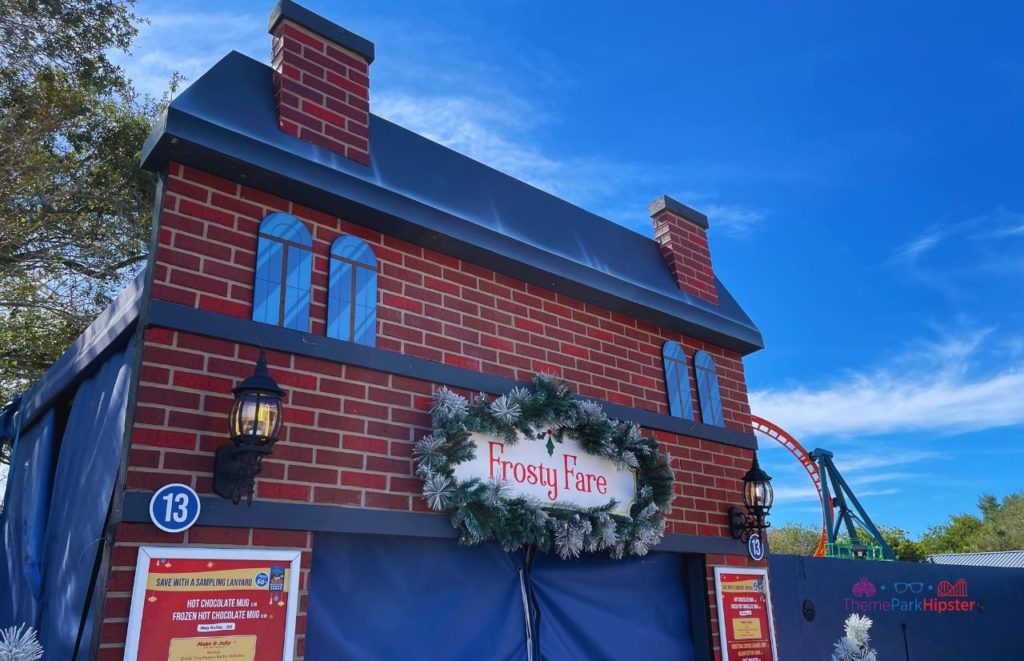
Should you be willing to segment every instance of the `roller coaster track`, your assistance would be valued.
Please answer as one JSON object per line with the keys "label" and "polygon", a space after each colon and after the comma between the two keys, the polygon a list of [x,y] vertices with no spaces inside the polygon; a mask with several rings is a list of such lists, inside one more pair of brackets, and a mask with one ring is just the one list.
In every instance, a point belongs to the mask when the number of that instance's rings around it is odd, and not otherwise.
{"label": "roller coaster track", "polygon": [[753,429],[776,441],[791,453],[802,465],[813,483],[818,494],[819,500],[822,504],[822,527],[819,543],[813,555],[817,557],[822,557],[826,555],[828,537],[826,525],[827,520],[825,512],[826,505],[823,501],[821,478],[818,466],[807,450],[795,438],[773,423],[757,416],[752,416],[752,423]]}

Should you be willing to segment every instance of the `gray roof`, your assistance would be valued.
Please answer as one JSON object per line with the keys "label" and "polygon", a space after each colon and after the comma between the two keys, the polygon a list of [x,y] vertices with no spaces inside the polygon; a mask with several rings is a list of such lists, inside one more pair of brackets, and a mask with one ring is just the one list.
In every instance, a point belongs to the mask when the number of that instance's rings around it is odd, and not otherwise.
{"label": "gray roof", "polygon": [[937,554],[929,556],[929,561],[936,564],[1014,568],[1024,568],[1024,550],[1016,550],[1012,551],[1006,551],[963,553]]}
{"label": "gray roof", "polygon": [[270,67],[238,53],[230,53],[173,101],[143,149],[143,166],[159,172],[170,159],[234,180],[412,242],[614,311],[746,354],[764,347],[760,331],[719,280],[718,306],[681,291],[661,256],[657,242],[371,114],[371,166],[364,166],[279,130]]}

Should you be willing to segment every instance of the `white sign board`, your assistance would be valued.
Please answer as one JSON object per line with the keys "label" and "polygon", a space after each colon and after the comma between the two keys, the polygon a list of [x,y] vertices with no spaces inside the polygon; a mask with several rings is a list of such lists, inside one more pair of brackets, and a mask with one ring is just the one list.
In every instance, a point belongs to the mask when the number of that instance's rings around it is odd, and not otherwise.
{"label": "white sign board", "polygon": [[619,467],[611,459],[588,454],[576,439],[565,437],[561,443],[556,442],[550,455],[545,440],[533,440],[520,436],[519,443],[509,446],[499,437],[473,432],[470,437],[476,446],[475,458],[457,465],[454,469],[456,480],[465,481],[475,478],[486,481],[500,480],[506,483],[514,497],[534,498],[551,507],[572,506],[583,508],[605,506],[613,499],[617,502],[611,513],[627,516],[636,496],[636,477],[633,470]]}

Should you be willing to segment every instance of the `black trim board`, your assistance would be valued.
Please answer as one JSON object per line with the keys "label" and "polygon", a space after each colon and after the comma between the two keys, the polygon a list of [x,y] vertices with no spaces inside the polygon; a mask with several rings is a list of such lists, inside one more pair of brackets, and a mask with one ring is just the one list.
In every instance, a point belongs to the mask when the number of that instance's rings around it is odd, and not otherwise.
{"label": "black trim board", "polygon": [[[356,508],[342,506],[278,501],[255,501],[252,506],[234,505],[228,500],[213,496],[201,496],[201,513],[196,525],[247,528],[259,528],[330,533],[369,534],[455,539],[458,535],[447,514]],[[666,534],[657,551],[681,553],[745,555],[746,546],[733,539],[688,535]],[[129,491],[124,494],[122,521],[134,523],[150,523],[149,504],[153,492]]]}
{"label": "black trim board", "polygon": [[709,228],[708,216],[666,195],[663,195],[652,201],[649,205],[649,213],[653,217],[666,210],[688,220],[692,223],[705,230]]}
{"label": "black trim board", "polygon": [[[279,351],[367,368],[398,375],[493,394],[507,392],[521,383],[514,380],[447,365],[416,357],[243,319],[154,299],[150,304],[145,324],[257,346]],[[757,441],[752,432],[746,433],[604,401],[598,401],[610,417],[635,423],[645,427],[753,450],[757,450]]]}
{"label": "black trim board", "polygon": [[368,64],[373,63],[375,46],[372,42],[336,24],[290,0],[279,0],[271,12],[268,22],[268,32],[273,33],[281,20],[287,19],[333,43],[353,51],[366,59]]}
{"label": "black trim board", "polygon": [[691,615],[690,620],[690,631],[696,653],[703,659],[710,661],[714,658],[713,651],[713,643],[707,581],[707,567],[704,556],[692,555],[686,558],[685,566],[688,602]]}

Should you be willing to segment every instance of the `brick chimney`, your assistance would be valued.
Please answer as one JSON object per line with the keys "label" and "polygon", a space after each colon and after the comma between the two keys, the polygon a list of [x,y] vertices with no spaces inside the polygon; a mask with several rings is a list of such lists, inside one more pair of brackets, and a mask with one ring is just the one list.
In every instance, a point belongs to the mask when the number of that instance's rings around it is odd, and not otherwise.
{"label": "brick chimney", "polygon": [[279,0],[269,18],[269,31],[273,35],[272,60],[275,96],[281,130],[366,165],[369,161],[369,86],[368,69],[374,58],[373,43],[325,19],[290,0]]}
{"label": "brick chimney", "polygon": [[653,221],[655,239],[668,266],[675,278],[679,288],[685,292],[717,305],[719,301],[716,282],[712,267],[706,232],[709,226],[707,216],[667,196],[661,196],[649,204],[649,212]]}

